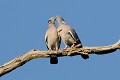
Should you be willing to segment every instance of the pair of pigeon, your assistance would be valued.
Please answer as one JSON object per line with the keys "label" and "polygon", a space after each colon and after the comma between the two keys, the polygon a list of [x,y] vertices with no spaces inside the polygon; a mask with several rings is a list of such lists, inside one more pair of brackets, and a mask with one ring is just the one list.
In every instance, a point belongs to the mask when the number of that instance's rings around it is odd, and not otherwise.
{"label": "pair of pigeon", "polygon": [[[46,30],[45,39],[48,50],[55,50],[55,51],[59,50],[61,41],[62,38],[62,40],[66,46],[65,48],[72,47],[73,45],[79,47],[77,48],[82,48],[82,45],[80,40],[75,30],[70,27],[65,21],[62,17],[63,16],[57,16],[56,18],[52,17],[48,20],[48,23],[49,27],[47,31]],[[50,59],[50,63],[52,64],[56,64],[58,63],[58,59],[56,55],[51,55]],[[90,57],[87,55],[81,54],[83,55],[81,55],[83,59],[86,59]],[[58,23],[58,28],[55,27],[55,21],[59,22]]]}

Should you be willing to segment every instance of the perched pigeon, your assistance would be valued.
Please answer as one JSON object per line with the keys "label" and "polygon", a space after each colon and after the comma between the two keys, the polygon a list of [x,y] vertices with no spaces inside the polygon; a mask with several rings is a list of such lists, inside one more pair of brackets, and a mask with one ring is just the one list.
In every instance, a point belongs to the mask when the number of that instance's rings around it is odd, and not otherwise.
{"label": "perched pigeon", "polygon": [[[80,40],[75,30],[70,27],[65,21],[62,17],[63,16],[57,16],[56,19],[58,23],[58,28],[57,29],[59,33],[59,34],[61,37],[63,41],[66,46],[65,48],[70,47],[74,46],[72,45],[79,47],[77,48],[82,48],[82,45]],[[89,58],[89,56],[84,54],[81,55],[83,59],[85,59]]]}
{"label": "perched pigeon", "polygon": [[[45,37],[46,45],[48,49],[48,50],[52,51],[50,50],[55,50],[55,51],[59,50],[60,45],[60,41],[57,30],[55,26],[55,18],[53,17],[51,17],[48,22],[49,27],[47,31],[46,32]],[[50,63],[53,64],[57,64],[58,63],[58,59],[56,55],[51,55],[50,59]]]}

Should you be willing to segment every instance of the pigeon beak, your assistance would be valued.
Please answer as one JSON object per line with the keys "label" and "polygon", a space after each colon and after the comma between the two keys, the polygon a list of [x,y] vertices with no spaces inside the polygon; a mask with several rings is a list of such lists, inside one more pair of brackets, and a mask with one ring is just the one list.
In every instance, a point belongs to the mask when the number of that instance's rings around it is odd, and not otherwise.
{"label": "pigeon beak", "polygon": [[56,21],[56,18],[53,20]]}

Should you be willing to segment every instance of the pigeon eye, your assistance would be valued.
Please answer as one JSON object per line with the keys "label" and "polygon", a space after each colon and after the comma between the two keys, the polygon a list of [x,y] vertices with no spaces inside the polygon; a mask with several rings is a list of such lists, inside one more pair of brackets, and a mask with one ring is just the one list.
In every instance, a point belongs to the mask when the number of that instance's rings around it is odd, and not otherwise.
{"label": "pigeon eye", "polygon": [[49,20],[48,23],[51,23],[51,20]]}

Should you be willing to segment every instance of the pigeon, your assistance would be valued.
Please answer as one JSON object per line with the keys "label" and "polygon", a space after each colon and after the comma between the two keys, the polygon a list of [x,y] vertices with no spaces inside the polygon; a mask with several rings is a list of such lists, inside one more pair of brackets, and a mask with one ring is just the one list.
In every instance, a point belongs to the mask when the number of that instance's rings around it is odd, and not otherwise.
{"label": "pigeon", "polygon": [[[62,16],[58,16],[57,15],[56,20],[58,23],[58,28],[57,29],[59,34],[62,39],[63,43],[65,44],[65,48],[76,46],[79,48],[82,48],[83,47],[81,42],[75,30],[70,27],[65,21]],[[86,54],[81,54],[81,55],[83,59],[87,59],[90,57]]]}
{"label": "pigeon", "polygon": [[[56,50],[54,51],[58,51],[60,46],[60,41],[61,41],[59,36],[58,35],[57,28],[56,30],[55,23],[55,19],[57,18],[51,17],[48,21],[48,23],[49,27],[47,31],[46,30],[45,39],[46,45],[49,51]],[[57,64],[58,63],[58,59],[56,55],[51,55],[50,58],[50,63],[53,64]]]}

